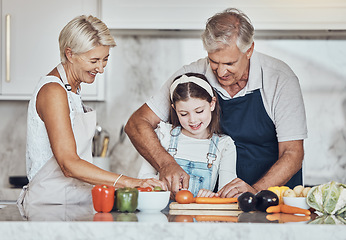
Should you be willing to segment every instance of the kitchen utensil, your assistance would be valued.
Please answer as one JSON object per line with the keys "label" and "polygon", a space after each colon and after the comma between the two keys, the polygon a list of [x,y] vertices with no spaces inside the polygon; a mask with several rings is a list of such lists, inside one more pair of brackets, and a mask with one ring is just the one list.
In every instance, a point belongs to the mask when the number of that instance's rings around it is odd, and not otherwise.
{"label": "kitchen utensil", "polygon": [[239,210],[238,204],[237,203],[223,204],[199,204],[195,203],[185,204],[180,204],[176,202],[172,202],[169,206],[170,209],[181,210]]}
{"label": "kitchen utensil", "polygon": [[28,180],[27,176],[10,176],[9,179],[9,183],[15,188],[21,188],[26,185],[27,185],[29,181]]}
{"label": "kitchen utensil", "polygon": [[101,157],[103,158],[106,157],[108,148],[109,140],[109,136],[105,136],[103,142],[102,150],[100,156]]}
{"label": "kitchen utensil", "polygon": [[196,215],[194,216],[198,215],[217,216],[237,216],[244,212],[241,211],[239,210],[231,210],[233,211],[227,210],[211,210],[189,209],[172,209],[170,210],[169,211],[169,215]]}
{"label": "kitchen utensil", "polygon": [[304,209],[308,209],[311,207],[307,204],[306,197],[283,197],[283,200],[284,204],[295,207],[298,207]]}
{"label": "kitchen utensil", "polygon": [[109,171],[110,171],[110,158],[108,157],[93,157],[93,164],[98,167],[104,170]]}
{"label": "kitchen utensil", "polygon": [[233,216],[238,216],[238,215],[243,212],[238,208],[238,204],[237,203],[225,204],[198,204],[194,203],[186,204],[180,204],[176,202],[172,202],[169,206],[170,209],[169,212],[170,215],[215,215],[220,216],[218,215]]}
{"label": "kitchen utensil", "polygon": [[159,211],[157,212],[137,212],[136,215],[138,219],[138,222],[154,222],[162,224],[163,223],[167,223],[168,221],[168,220],[167,216],[163,213]]}
{"label": "kitchen utensil", "polygon": [[165,208],[169,202],[170,192],[171,191],[163,191],[155,192],[157,191],[152,191],[150,192],[139,192],[138,199],[138,204],[137,209],[141,211],[142,212],[159,212]]}
{"label": "kitchen utensil", "polygon": [[116,147],[123,142],[126,136],[124,129],[124,125],[123,125],[120,130],[119,138],[117,142],[114,145],[109,152],[109,155],[112,155],[113,152]]}
{"label": "kitchen utensil", "polygon": [[99,153],[100,149],[99,151],[100,145],[100,138],[102,130],[102,127],[99,125],[97,125],[95,129],[95,133],[93,139],[93,148],[92,152],[95,157],[99,156],[100,152]]}

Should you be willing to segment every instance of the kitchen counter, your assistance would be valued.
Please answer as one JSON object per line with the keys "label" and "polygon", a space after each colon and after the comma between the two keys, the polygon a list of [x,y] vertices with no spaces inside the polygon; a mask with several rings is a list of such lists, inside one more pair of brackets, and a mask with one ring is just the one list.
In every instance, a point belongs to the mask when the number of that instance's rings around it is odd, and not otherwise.
{"label": "kitchen counter", "polygon": [[22,189],[20,188],[0,188],[0,199],[3,200],[10,201],[14,201],[19,198],[18,197]]}
{"label": "kitchen counter", "polygon": [[269,221],[266,213],[259,212],[249,213],[243,213],[217,218],[210,216],[198,217],[194,215],[171,215],[168,210],[156,213],[145,213],[141,212],[131,213],[121,213],[117,212],[105,213],[96,213],[91,205],[41,205],[23,210],[13,202],[0,203],[0,227],[1,239],[108,239],[205,239],[283,239],[333,239],[345,239],[346,233],[346,226],[341,223],[337,224],[313,224],[313,221],[320,217],[313,215],[310,221],[296,222],[287,222],[285,218]]}

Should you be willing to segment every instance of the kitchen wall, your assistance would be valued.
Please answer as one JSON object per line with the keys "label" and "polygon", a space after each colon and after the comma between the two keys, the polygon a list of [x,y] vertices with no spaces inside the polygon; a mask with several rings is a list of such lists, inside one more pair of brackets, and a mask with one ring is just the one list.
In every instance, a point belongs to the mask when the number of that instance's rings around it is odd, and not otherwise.
{"label": "kitchen wall", "polygon": [[[255,41],[255,49],[283,60],[291,66],[300,79],[307,115],[309,137],[305,142],[305,183],[309,185],[317,184],[333,180],[346,183],[346,58],[346,40],[310,39],[274,39],[261,37]],[[142,160],[127,137],[121,137],[121,128],[132,113],[148,99],[170,75],[174,73],[179,67],[205,55],[201,42],[198,37],[119,36],[114,32],[118,46],[111,50],[111,55],[109,63],[106,69],[106,102],[88,102],[87,104],[97,109],[98,123],[111,134],[110,145],[111,170],[131,176],[136,176]],[[27,101],[0,101],[0,188],[10,187],[7,176],[25,174],[26,116]]]}

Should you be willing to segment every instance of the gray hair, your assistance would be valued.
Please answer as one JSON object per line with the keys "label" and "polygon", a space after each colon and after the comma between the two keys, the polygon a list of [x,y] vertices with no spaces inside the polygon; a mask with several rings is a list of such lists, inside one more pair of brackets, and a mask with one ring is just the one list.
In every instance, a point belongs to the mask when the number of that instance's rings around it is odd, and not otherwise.
{"label": "gray hair", "polygon": [[88,16],[82,15],[73,19],[64,27],[60,33],[59,37],[60,57],[62,63],[65,63],[67,59],[65,53],[65,48],[71,48],[72,52],[79,54],[87,52],[100,45],[113,47],[117,45],[116,44],[109,30],[105,24],[99,19],[90,15]]}
{"label": "gray hair", "polygon": [[254,28],[248,16],[243,13],[239,10],[235,8],[229,8],[221,12],[216,14],[212,17],[208,19],[205,30],[202,35],[202,39],[204,47],[207,52],[212,53],[231,45],[231,43],[235,41],[237,46],[241,52],[245,53],[251,46],[253,42],[254,32]]}

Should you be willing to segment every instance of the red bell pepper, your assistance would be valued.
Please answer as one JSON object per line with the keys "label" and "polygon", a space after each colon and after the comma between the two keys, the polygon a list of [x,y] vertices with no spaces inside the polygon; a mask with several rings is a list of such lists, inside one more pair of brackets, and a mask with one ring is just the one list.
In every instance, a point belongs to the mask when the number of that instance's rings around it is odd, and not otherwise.
{"label": "red bell pepper", "polygon": [[92,194],[93,204],[95,211],[107,213],[111,211],[113,207],[114,203],[114,197],[115,189],[113,186],[103,185],[95,185],[92,190]]}
{"label": "red bell pepper", "polygon": [[93,218],[93,221],[114,221],[114,219],[111,213],[101,213],[99,212],[95,214]]}

